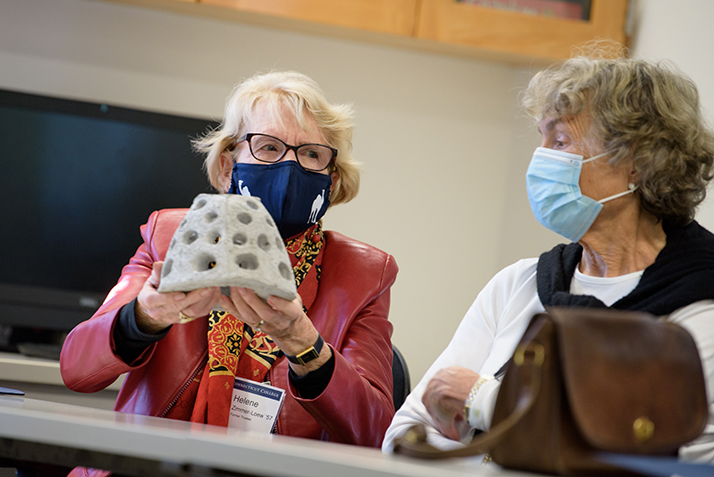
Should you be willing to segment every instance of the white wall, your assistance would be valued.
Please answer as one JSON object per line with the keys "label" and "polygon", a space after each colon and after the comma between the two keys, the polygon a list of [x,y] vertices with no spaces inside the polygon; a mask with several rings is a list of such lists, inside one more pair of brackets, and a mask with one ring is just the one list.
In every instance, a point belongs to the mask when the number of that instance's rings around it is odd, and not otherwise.
{"label": "white wall", "polygon": [[379,247],[396,256],[401,270],[393,292],[391,319],[395,326],[394,341],[405,354],[416,382],[446,344],[476,293],[499,268],[499,235],[504,219],[504,190],[511,187],[510,152],[513,133],[516,70],[505,66],[393,48],[268,29],[112,3],[84,0],[0,0],[0,87],[183,114],[221,118],[225,98],[240,78],[271,69],[295,69],[313,76],[333,102],[352,102],[357,112],[354,154],[364,165],[361,194],[352,203],[336,207],[326,215],[326,226]]}

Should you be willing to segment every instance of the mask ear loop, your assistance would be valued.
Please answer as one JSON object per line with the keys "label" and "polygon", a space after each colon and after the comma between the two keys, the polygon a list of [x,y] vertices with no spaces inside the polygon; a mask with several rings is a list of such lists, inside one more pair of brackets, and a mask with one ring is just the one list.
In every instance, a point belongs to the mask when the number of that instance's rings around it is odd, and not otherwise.
{"label": "mask ear loop", "polygon": [[[638,189],[638,185],[632,182],[628,183],[628,190],[603,199],[597,202],[602,204],[615,199],[631,193]],[[609,154],[609,152],[605,152],[589,158],[585,160],[583,160],[583,164],[589,162],[593,161],[601,157],[605,156]]]}
{"label": "mask ear loop", "polygon": [[583,164],[593,161],[601,157],[605,156],[609,154],[609,152],[605,152],[600,154],[589,158],[582,161]]}
{"label": "mask ear loop", "polygon": [[635,193],[633,192],[638,189],[638,185],[634,183],[630,182],[628,185],[628,190],[603,199],[599,201],[598,202],[602,204],[615,199],[631,193]]}

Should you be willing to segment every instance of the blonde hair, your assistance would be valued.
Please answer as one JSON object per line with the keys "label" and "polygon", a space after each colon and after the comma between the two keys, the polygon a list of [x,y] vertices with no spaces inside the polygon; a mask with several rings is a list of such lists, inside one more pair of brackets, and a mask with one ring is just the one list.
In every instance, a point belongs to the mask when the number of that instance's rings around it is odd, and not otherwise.
{"label": "blonde hair", "polygon": [[339,178],[333,186],[330,198],[332,205],[349,202],[358,194],[360,179],[359,164],[351,157],[353,124],[353,111],[349,105],[335,105],[328,103],[316,82],[304,74],[291,71],[255,75],[236,86],[227,101],[223,121],[220,126],[203,137],[193,141],[194,148],[199,152],[205,154],[204,168],[212,186],[223,193],[220,179],[220,157],[223,152],[232,148],[237,138],[246,133],[245,128],[252,118],[258,108],[266,108],[278,122],[283,121],[280,112],[281,107],[285,107],[302,128],[307,128],[306,119],[308,114],[313,118],[328,145],[338,150],[333,171],[338,172]]}
{"label": "blonde hair", "polygon": [[672,65],[625,58],[608,59],[579,56],[548,68],[533,77],[522,97],[522,104],[527,113],[537,122],[548,116],[574,116],[582,112],[590,113],[592,120],[591,133],[601,141],[605,151],[612,155],[611,164],[617,166],[632,163],[640,183],[636,193],[643,208],[660,219],[667,219],[682,224],[689,223],[693,219],[697,206],[705,199],[707,183],[713,178],[714,156],[714,135],[706,123],[701,111],[698,92],[694,82]]}

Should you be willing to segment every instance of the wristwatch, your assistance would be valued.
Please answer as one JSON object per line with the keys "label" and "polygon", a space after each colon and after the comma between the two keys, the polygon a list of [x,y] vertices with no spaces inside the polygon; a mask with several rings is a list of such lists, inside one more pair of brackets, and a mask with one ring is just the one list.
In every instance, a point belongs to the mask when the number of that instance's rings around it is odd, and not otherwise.
{"label": "wristwatch", "polygon": [[296,356],[285,355],[290,362],[301,365],[305,365],[311,361],[319,357],[319,355],[324,344],[324,339],[318,334],[318,338],[314,345]]}

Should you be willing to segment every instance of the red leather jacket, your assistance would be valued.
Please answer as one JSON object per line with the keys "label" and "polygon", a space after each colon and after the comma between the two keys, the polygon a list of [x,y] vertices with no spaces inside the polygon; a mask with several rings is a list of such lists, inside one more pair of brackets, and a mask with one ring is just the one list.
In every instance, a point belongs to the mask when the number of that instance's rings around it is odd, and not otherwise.
{"label": "red leather jacket", "polygon": [[[278,434],[367,446],[379,447],[393,416],[391,324],[387,319],[391,286],[395,280],[398,268],[393,257],[373,247],[329,231],[325,233],[325,246],[318,294],[308,314],[325,341],[332,347],[335,357],[334,373],[326,389],[315,399],[300,399],[288,381],[288,361],[283,356],[273,366],[269,377],[273,385],[289,390],[277,424]],[[189,381],[202,369],[207,355],[207,320],[199,319],[187,324],[173,326],[165,338],[151,345],[130,367],[115,354],[112,331],[120,309],[136,297],[151,272],[153,262],[163,260],[174,233],[187,209],[168,209],[153,213],[141,230],[144,241],[123,271],[119,281],[95,315],[72,330],[63,346],[60,363],[63,380],[70,389],[80,392],[95,392],[105,388],[124,373],[128,373],[115,405],[116,411],[164,417]]]}

